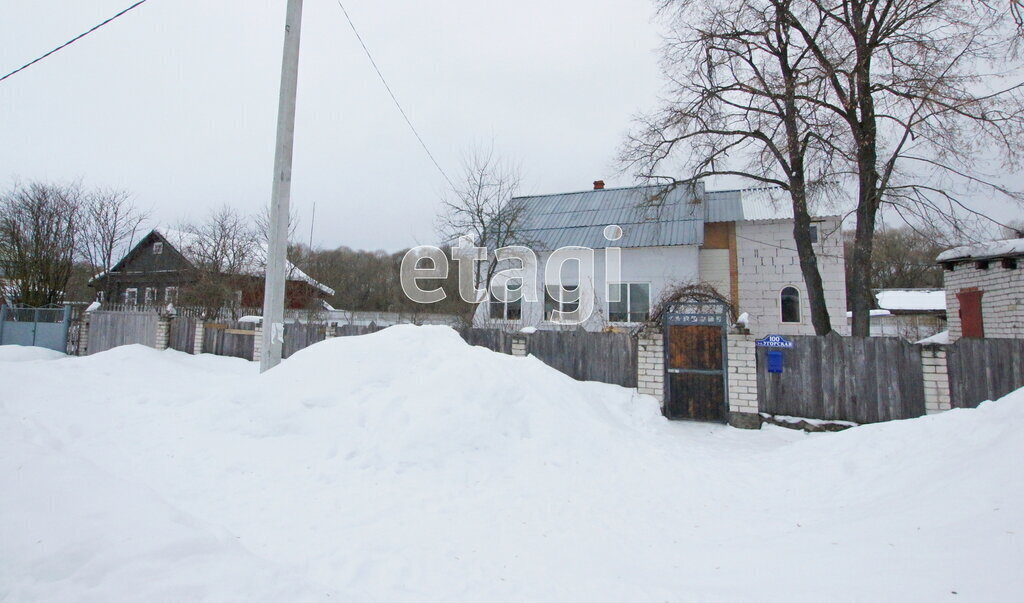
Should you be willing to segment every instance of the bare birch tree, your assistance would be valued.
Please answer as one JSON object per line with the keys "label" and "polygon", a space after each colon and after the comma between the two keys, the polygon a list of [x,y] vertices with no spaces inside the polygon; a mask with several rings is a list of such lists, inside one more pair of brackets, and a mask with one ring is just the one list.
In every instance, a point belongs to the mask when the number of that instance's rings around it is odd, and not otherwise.
{"label": "bare birch tree", "polygon": [[675,173],[690,181],[717,176],[738,176],[758,184],[777,187],[788,193],[794,215],[794,237],[815,331],[821,335],[833,330],[810,230],[812,205],[836,185],[835,149],[823,139],[833,136],[837,120],[805,99],[825,94],[827,90],[813,58],[785,17],[788,1],[754,0],[662,0],[659,10],[671,32],[663,49],[662,69],[670,82],[669,94],[656,113],[639,118],[640,127],[626,142],[619,157],[643,179],[679,184]]}
{"label": "bare birch tree", "polygon": [[[519,167],[499,157],[492,146],[486,149],[478,149],[467,155],[463,162],[462,173],[454,189],[442,199],[442,211],[437,222],[438,233],[447,243],[452,244],[461,237],[469,237],[477,246],[487,249],[486,260],[475,264],[473,275],[475,288],[488,291],[498,266],[494,253],[499,248],[515,244],[525,244],[520,228],[524,205],[515,198],[521,179]],[[476,301],[467,312],[471,316],[482,299]]]}
{"label": "bare birch tree", "polygon": [[[113,189],[98,189],[85,195],[80,213],[79,255],[90,267],[93,275],[109,270],[133,245],[142,225],[148,218],[148,214],[138,209],[127,192]],[[107,291],[107,299],[110,299],[110,291]]]}
{"label": "bare birch tree", "polygon": [[0,198],[0,264],[10,284],[10,291],[5,292],[7,297],[21,304],[40,306],[62,302],[73,270],[79,230],[78,222],[82,193],[79,185],[56,185],[34,182],[15,186]]}

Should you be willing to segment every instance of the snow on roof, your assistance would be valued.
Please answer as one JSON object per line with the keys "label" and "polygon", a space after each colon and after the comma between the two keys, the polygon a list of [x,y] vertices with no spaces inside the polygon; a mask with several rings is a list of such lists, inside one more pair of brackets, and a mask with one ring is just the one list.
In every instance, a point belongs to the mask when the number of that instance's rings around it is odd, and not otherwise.
{"label": "snow on roof", "polygon": [[894,311],[918,310],[937,311],[946,311],[946,299],[944,289],[884,289],[876,291],[875,295],[879,308]]}
{"label": "snow on roof", "polygon": [[[869,311],[869,317],[889,316],[892,314],[889,310],[879,309],[873,309]],[[846,316],[848,319],[853,317],[853,311],[847,311]]]}
{"label": "snow on roof", "polygon": [[949,330],[944,330],[929,337],[916,342],[916,344],[921,345],[938,344],[945,345],[949,344]]}
{"label": "snow on roof", "polygon": [[1002,257],[1007,256],[1024,255],[1024,238],[991,241],[957,247],[943,252],[936,258],[936,262],[941,262],[964,259],[978,259]]}

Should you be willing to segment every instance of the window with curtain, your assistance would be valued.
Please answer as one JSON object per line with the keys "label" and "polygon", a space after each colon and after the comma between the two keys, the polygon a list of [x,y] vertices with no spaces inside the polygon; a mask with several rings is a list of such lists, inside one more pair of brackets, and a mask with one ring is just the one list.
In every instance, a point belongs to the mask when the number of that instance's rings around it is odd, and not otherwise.
{"label": "window with curtain", "polygon": [[[608,317],[610,322],[643,322],[649,318],[650,310],[650,285],[646,283],[614,283],[609,285],[609,313]],[[618,293],[618,301],[612,301],[615,297],[615,293]]]}
{"label": "window with curtain", "polygon": [[781,306],[781,321],[784,323],[798,323],[801,321],[800,310],[800,291],[794,287],[785,287],[781,292],[780,296]]}

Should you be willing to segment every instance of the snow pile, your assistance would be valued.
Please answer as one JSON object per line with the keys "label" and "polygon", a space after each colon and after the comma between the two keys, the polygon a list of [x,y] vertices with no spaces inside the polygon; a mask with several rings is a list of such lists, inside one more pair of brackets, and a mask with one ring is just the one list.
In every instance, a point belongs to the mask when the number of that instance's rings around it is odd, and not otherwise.
{"label": "snow pile", "polygon": [[947,345],[950,343],[949,330],[943,330],[931,336],[916,342],[916,344],[923,345],[931,345],[935,344],[940,345]]}
{"label": "snow pile", "polygon": [[1015,464],[1024,450],[1024,390],[981,408],[827,434],[806,434],[773,426],[753,433],[717,425],[666,422],[652,399],[617,386],[576,382],[531,358],[515,358],[468,346],[449,328],[405,326],[365,336],[334,338],[305,349],[262,377],[245,361],[128,346],[86,358],[0,364],[0,484],[0,599],[19,600],[737,600],[935,600],[956,593],[970,600],[1014,600],[1024,587],[1019,536],[1024,528],[1024,479]]}
{"label": "snow pile", "polygon": [[0,362],[24,362],[54,360],[67,357],[64,353],[48,349],[39,347],[15,345],[2,345],[0,348]]}

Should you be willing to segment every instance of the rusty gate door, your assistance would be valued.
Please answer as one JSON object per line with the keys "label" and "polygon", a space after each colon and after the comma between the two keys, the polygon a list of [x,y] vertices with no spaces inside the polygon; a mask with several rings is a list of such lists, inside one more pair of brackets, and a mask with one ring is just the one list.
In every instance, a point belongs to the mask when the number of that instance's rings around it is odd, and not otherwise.
{"label": "rusty gate door", "polygon": [[727,420],[725,338],[729,315],[728,308],[725,304],[711,303],[680,304],[674,304],[666,314],[664,331],[665,343],[666,399],[664,411],[667,418],[722,422]]}

